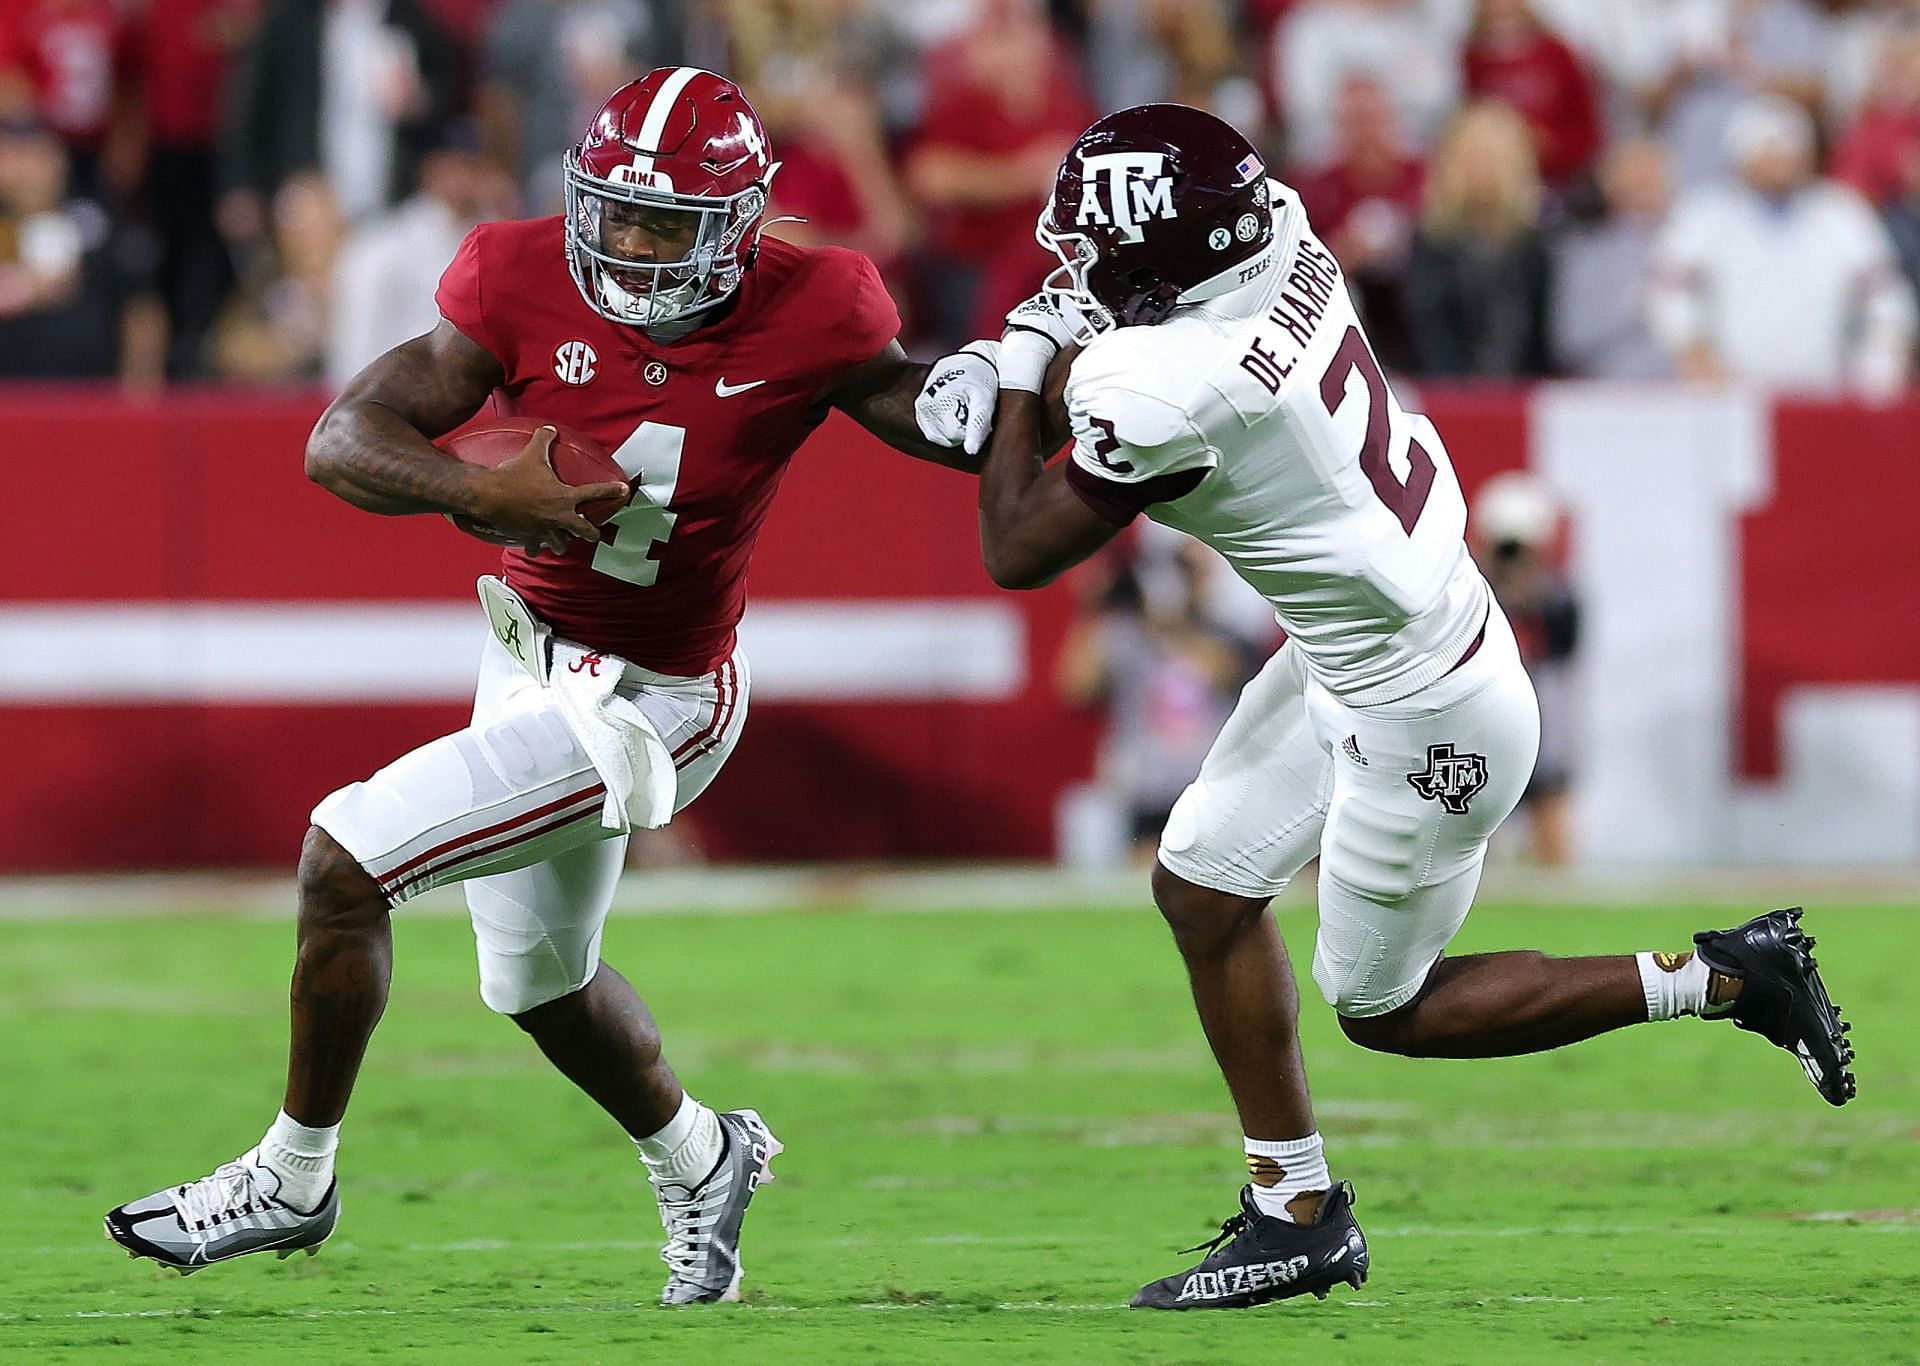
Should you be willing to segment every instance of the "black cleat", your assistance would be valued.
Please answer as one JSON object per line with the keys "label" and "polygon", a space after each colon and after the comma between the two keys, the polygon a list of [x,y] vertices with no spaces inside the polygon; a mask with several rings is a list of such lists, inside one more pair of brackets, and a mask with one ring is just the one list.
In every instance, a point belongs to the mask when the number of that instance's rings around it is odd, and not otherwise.
{"label": "black cleat", "polygon": [[1857,1093],[1851,1066],[1855,1052],[1845,1037],[1850,1029],[1826,991],[1811,953],[1815,942],[1798,927],[1803,911],[1798,907],[1768,912],[1733,930],[1704,932],[1694,935],[1697,954],[1711,971],[1741,981],[1741,990],[1725,1014],[1740,1028],[1755,1032],[1796,1056],[1816,1090],[1833,1106],[1843,1105]]}
{"label": "black cleat", "polygon": [[1259,1213],[1248,1186],[1241,1193],[1241,1212],[1224,1222],[1217,1238],[1188,1252],[1206,1250],[1208,1254],[1197,1266],[1143,1287],[1133,1298],[1130,1307],[1169,1310],[1244,1308],[1309,1293],[1323,1300],[1332,1286],[1345,1283],[1358,1290],[1368,1276],[1369,1254],[1365,1239],[1352,1214],[1352,1187],[1342,1181],[1329,1190],[1315,1224],[1300,1225]]}

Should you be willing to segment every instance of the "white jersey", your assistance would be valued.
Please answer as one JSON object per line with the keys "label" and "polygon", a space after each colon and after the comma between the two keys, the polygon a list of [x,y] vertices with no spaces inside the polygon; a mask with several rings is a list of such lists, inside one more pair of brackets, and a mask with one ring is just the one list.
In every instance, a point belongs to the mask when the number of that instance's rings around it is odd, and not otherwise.
{"label": "white jersey", "polygon": [[1487,621],[1491,593],[1464,546],[1466,507],[1445,449],[1431,421],[1400,409],[1367,343],[1335,259],[1312,233],[1295,196],[1274,185],[1276,250],[1259,276],[1227,296],[1183,308],[1159,325],[1117,328],[1097,336],[1073,362],[1065,394],[1075,438],[1073,484],[1096,505],[1138,510],[1213,547],[1268,601],[1321,685],[1350,705],[1374,705],[1406,697],[1442,676],[1459,661]]}

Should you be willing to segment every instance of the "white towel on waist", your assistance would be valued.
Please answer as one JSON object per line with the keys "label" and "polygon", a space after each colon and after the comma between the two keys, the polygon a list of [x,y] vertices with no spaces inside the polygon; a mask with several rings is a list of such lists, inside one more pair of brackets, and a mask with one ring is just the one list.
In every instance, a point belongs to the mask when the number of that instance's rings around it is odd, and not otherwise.
{"label": "white towel on waist", "polygon": [[608,788],[602,816],[603,827],[624,832],[634,828],[654,829],[666,825],[674,813],[678,779],[669,749],[637,704],[617,691],[625,667],[617,657],[595,654],[573,643],[555,639],[550,681],[565,717]]}

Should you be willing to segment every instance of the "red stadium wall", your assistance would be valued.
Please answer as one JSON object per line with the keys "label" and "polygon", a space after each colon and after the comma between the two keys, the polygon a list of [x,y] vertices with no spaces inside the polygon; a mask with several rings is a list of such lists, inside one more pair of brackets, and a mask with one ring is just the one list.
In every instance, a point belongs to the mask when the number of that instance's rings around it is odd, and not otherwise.
{"label": "red stadium wall", "polygon": [[[848,423],[835,420],[795,460],[753,566],[754,602],[982,604],[1016,612],[1026,641],[1022,677],[1001,696],[759,700],[734,762],[688,816],[697,840],[719,859],[1045,857],[1051,853],[1055,799],[1090,771],[1098,723],[1053,701],[1051,661],[1073,607],[1070,589],[1015,596],[997,594],[979,569],[969,481],[889,453]],[[0,495],[15,510],[0,615],[51,608],[53,618],[102,605],[465,604],[493,552],[428,521],[367,517],[324,495],[301,477],[299,453],[319,401],[187,394],[138,403],[85,390],[0,393]],[[144,701],[90,685],[124,667],[107,640],[33,661],[34,688],[0,693],[0,871],[290,864],[314,800],[464,719],[455,697],[310,701],[294,696]],[[1785,406],[1774,420],[1775,497],[1745,519],[1741,566],[1739,752],[1743,772],[1765,775],[1776,761],[1775,710],[1795,683],[1920,682],[1920,616],[1912,606],[1920,559],[1910,528],[1920,484],[1911,435],[1920,411]],[[1529,463],[1532,402],[1524,392],[1421,393],[1471,493],[1489,474]],[[34,649],[15,622],[6,650]]]}
{"label": "red stadium wall", "polygon": [[[186,396],[138,404],[83,391],[0,394],[0,426],[11,458],[0,462],[0,497],[21,513],[0,606],[472,602],[472,579],[495,566],[497,553],[429,521],[369,517],[318,491],[301,476],[300,452],[320,401]],[[457,701],[324,704],[247,699],[210,704],[67,701],[54,697],[0,699],[0,749],[8,758],[0,799],[0,870],[283,865],[294,859],[309,809],[320,796],[465,720]],[[1045,857],[1051,849],[1054,794],[1087,771],[1097,728],[1092,717],[1064,715],[1052,703],[1046,669],[1030,670],[1015,695],[994,701],[944,698],[755,703],[745,739],[724,774],[687,816],[696,840],[717,858]],[[756,553],[752,589],[756,602],[1002,599],[978,567],[970,480],[887,452],[851,424],[832,422],[797,457]],[[1030,659],[1049,660],[1072,612],[1068,590],[1017,597]],[[43,663],[56,671],[113,672],[112,657]]]}
{"label": "red stadium wall", "polygon": [[1742,519],[1742,702],[1738,736],[1741,773],[1753,777],[1773,777],[1780,767],[1778,714],[1786,691],[1798,685],[1912,684],[1920,680],[1920,502],[1920,406],[1862,409],[1830,404],[1786,404],[1774,413],[1773,499]]}

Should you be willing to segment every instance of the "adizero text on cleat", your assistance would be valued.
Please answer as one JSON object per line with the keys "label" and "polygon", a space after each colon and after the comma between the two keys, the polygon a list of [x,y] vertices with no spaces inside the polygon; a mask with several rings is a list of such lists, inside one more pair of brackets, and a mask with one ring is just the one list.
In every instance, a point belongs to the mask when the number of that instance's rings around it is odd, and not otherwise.
{"label": "adizero text on cleat", "polygon": [[1305,1226],[1260,1213],[1253,1201],[1251,1187],[1242,1188],[1241,1211],[1222,1224],[1220,1235],[1204,1246],[1208,1255],[1196,1266],[1143,1287],[1131,1300],[1131,1307],[1170,1310],[1243,1308],[1307,1293],[1324,1299],[1329,1289],[1342,1283],[1358,1289],[1368,1277],[1369,1254],[1365,1238],[1352,1214],[1352,1188],[1343,1181],[1329,1190],[1315,1223]]}
{"label": "adizero text on cleat", "polygon": [[104,1220],[106,1235],[135,1257],[147,1257],[186,1276],[211,1265],[253,1253],[273,1251],[283,1258],[299,1250],[313,1255],[334,1231],[339,1212],[338,1184],[331,1186],[315,1211],[302,1211],[278,1199],[280,1179],[251,1152],[198,1180],[157,1192],[109,1211]]}
{"label": "adizero text on cleat", "polygon": [[656,1184],[656,1194],[667,1241],[660,1255],[671,1271],[661,1295],[666,1306],[738,1300],[742,1271],[739,1249],[740,1229],[748,1206],[760,1184],[772,1179],[769,1163],[784,1149],[755,1110],[747,1109],[718,1115],[725,1142],[714,1169],[696,1185]]}
{"label": "adizero text on cleat", "polygon": [[1831,1105],[1841,1106],[1855,1095],[1856,1085],[1851,1069],[1855,1052],[1846,1037],[1850,1030],[1825,988],[1811,952],[1813,941],[1800,930],[1801,908],[1769,911],[1733,930],[1702,932],[1693,936],[1698,956],[1712,972],[1740,981],[1740,991],[1725,1014],[1740,1028],[1757,1033],[1795,1056],[1816,1089]]}

